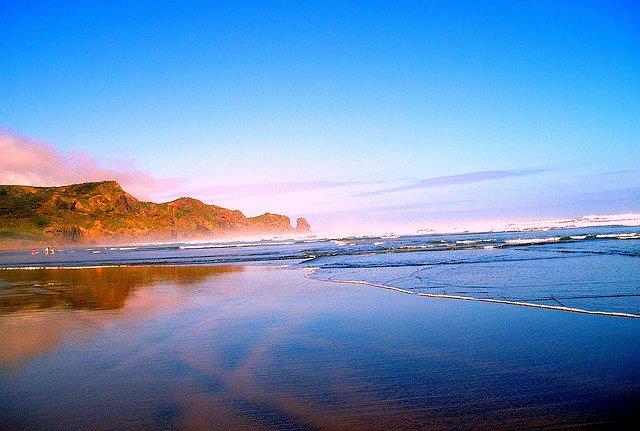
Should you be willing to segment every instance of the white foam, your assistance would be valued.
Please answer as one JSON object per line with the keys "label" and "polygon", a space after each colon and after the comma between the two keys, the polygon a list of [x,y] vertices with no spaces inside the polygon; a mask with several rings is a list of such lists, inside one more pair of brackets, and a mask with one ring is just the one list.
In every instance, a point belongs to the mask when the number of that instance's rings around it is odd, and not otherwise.
{"label": "white foam", "polygon": [[467,240],[457,240],[456,243],[459,244],[469,245],[481,243],[485,242],[493,242],[496,240],[492,239],[471,239]]}
{"label": "white foam", "polygon": [[191,249],[202,249],[221,248],[226,248],[234,246],[230,244],[218,244],[212,245],[214,244],[210,245],[183,245],[178,247],[178,249],[184,250]]}
{"label": "white foam", "polygon": [[546,219],[523,221],[514,222],[502,227],[495,226],[493,230],[503,230],[501,229],[522,231],[525,230],[547,230],[561,228],[577,228],[620,225],[621,226],[640,226],[640,214],[629,213],[629,214],[593,215],[588,215],[576,218],[556,219]]}
{"label": "white foam", "polygon": [[596,238],[600,238],[605,239],[605,238],[616,239],[636,239],[636,238],[640,239],[640,234],[638,233],[624,233],[622,234],[602,234],[596,235]]}
{"label": "white foam", "polygon": [[487,298],[479,298],[455,295],[440,294],[418,293],[419,296],[435,298],[453,299],[471,301],[495,303],[537,308],[549,309],[561,311],[586,314],[601,315],[617,317],[640,318],[640,316],[632,313],[616,312],[593,310],[589,310],[563,306],[558,306],[517,301],[503,300]]}
{"label": "white foam", "polygon": [[431,249],[437,246],[447,245],[445,244],[439,244],[437,245],[409,245],[397,247],[400,249],[405,250],[420,250]]}
{"label": "white foam", "polygon": [[520,245],[539,244],[554,243],[560,241],[561,237],[549,237],[545,238],[522,238],[506,240],[503,242],[507,245]]}
{"label": "white foam", "polygon": [[234,248],[245,247],[260,246],[283,245],[290,245],[296,243],[293,241],[283,241],[281,242],[272,242],[238,243],[235,244],[231,243],[201,244],[187,245],[182,245],[177,248],[183,250],[194,249],[203,249],[226,248]]}
{"label": "white foam", "polygon": [[[361,280],[345,280],[327,279],[329,280],[317,279],[321,281],[349,284],[364,285],[396,291],[401,293],[439,299],[446,299],[493,303],[500,304],[537,308],[584,314],[599,315],[614,317],[633,318],[640,318],[640,315],[622,312],[615,312],[596,310],[589,310],[563,306],[558,306],[517,301],[504,300],[487,298],[477,298],[468,296],[441,294],[424,293],[422,292],[418,293],[413,291],[382,284],[369,282]],[[310,271],[311,276],[315,271]]]}

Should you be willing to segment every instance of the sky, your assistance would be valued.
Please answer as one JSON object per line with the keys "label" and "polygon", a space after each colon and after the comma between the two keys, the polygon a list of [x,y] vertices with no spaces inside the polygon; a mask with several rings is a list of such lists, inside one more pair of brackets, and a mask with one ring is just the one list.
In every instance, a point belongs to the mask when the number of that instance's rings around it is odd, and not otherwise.
{"label": "sky", "polygon": [[417,230],[494,221],[640,212],[640,2],[460,2],[190,2],[17,2],[0,0],[0,183],[50,185],[114,178],[138,198],[161,202],[185,195],[255,215],[269,211],[307,217],[315,231]]}

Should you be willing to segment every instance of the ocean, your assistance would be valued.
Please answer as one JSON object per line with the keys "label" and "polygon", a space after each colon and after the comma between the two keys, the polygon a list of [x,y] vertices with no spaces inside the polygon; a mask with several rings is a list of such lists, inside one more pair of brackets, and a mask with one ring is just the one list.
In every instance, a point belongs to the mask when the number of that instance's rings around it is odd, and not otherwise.
{"label": "ocean", "polygon": [[619,226],[522,232],[499,232],[402,236],[383,236],[332,238],[315,238],[298,240],[277,238],[259,241],[160,244],[110,247],[65,248],[53,254],[16,252],[0,253],[0,268],[57,268],[99,266],[160,265],[276,265],[294,269],[312,270],[312,277],[323,280],[367,284],[373,287],[385,287],[412,294],[484,301],[499,301],[508,304],[548,307],[567,311],[617,314],[632,317],[640,317],[640,228]]}
{"label": "ocean", "polygon": [[251,241],[64,248],[54,254],[0,253],[0,428],[4,430],[120,429],[182,430],[217,429],[339,430],[346,429],[617,429],[635,420],[640,409],[640,266],[640,227],[601,227],[522,232],[497,232],[433,235],[290,239]]}

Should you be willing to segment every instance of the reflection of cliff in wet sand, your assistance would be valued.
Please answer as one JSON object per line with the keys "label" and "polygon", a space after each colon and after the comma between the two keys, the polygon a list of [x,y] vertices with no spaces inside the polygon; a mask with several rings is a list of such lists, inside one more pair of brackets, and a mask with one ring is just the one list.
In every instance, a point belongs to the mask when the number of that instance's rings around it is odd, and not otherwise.
{"label": "reflection of cliff in wet sand", "polygon": [[[640,334],[637,321],[458,301],[427,301],[385,290],[335,284],[304,277],[302,272],[263,267],[219,270],[214,277],[206,277],[201,267],[157,268],[111,268],[106,276],[95,270],[83,270],[75,280],[65,279],[79,288],[92,277],[134,283],[122,309],[105,311],[56,309],[0,315],[0,423],[4,429],[186,429],[327,429],[491,429],[614,428],[621,414],[637,411],[640,369],[636,364]],[[38,283],[59,281],[54,277],[35,277]],[[140,281],[154,284],[134,290]],[[57,270],[73,277],[74,270]],[[153,279],[156,269],[165,274]]]}
{"label": "reflection of cliff in wet sand", "polygon": [[0,270],[0,352],[0,366],[20,363],[28,358],[35,357],[53,349],[70,339],[77,340],[88,339],[111,323],[122,321],[143,319],[162,309],[180,310],[180,296],[165,295],[153,287],[170,286],[173,290],[187,287],[185,294],[193,286],[207,286],[212,277],[242,272],[243,266],[137,266],[133,267],[107,267],[68,269]]}
{"label": "reflection of cliff in wet sand", "polygon": [[109,267],[66,269],[0,270],[0,314],[24,311],[54,308],[91,310],[114,309],[122,308],[128,296],[141,287],[167,282],[178,285],[187,285],[200,283],[208,277],[225,273],[242,271],[244,267],[238,266],[135,266],[131,267]]}

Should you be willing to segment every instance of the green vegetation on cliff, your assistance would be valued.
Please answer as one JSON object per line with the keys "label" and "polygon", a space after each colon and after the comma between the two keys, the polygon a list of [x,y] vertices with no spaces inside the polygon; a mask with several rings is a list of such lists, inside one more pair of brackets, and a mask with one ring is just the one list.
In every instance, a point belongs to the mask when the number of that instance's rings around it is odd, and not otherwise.
{"label": "green vegetation on cliff", "polygon": [[165,203],[142,202],[125,192],[116,181],[104,181],[55,187],[38,187],[11,185],[0,185],[0,241],[18,241],[22,242],[53,241],[58,243],[120,241],[207,239],[241,236],[254,236],[280,234],[303,234],[309,232],[309,226],[305,219],[298,219],[296,228],[292,228],[289,217],[281,215],[267,213],[260,216],[247,218],[241,212],[206,204],[193,198],[181,198]]}

